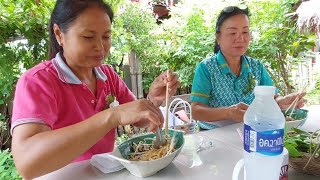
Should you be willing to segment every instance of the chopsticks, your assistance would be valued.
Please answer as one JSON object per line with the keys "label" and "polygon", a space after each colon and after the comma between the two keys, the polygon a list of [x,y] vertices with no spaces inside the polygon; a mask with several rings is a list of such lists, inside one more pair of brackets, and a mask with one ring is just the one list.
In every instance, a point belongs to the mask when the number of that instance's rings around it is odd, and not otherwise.
{"label": "chopsticks", "polygon": [[288,114],[287,113],[291,108],[291,111],[289,117],[291,117],[296,106],[297,105],[300,98],[300,96],[306,88],[307,87],[307,83],[306,85],[304,85],[302,89],[299,94],[298,94],[294,100],[289,106],[286,110],[284,114]]}
{"label": "chopsticks", "polygon": [[[168,121],[169,109],[168,111],[169,107],[169,90],[168,81],[166,84],[166,108],[165,125],[165,136],[163,136],[160,129],[158,128],[157,127],[156,134],[156,141],[155,139],[153,147],[156,149],[159,149],[160,147],[161,146],[167,143],[166,137],[169,136],[168,131]],[[168,70],[166,75],[167,79],[169,75],[169,70]]]}
{"label": "chopsticks", "polygon": [[301,94],[300,92],[299,94],[295,99],[292,104],[293,104],[292,109],[290,113],[289,117],[292,117],[293,112],[295,108],[298,103],[299,99],[299,97]]}
{"label": "chopsticks", "polygon": [[294,109],[297,104],[297,103],[299,99],[299,97],[301,93],[299,93],[299,94],[289,106],[286,110],[285,113],[286,114],[292,107]]}
{"label": "chopsticks", "polygon": [[[169,107],[169,90],[168,81],[166,84],[166,108],[165,123],[165,134],[168,135],[168,123]],[[167,79],[169,75],[169,70],[167,70]]]}

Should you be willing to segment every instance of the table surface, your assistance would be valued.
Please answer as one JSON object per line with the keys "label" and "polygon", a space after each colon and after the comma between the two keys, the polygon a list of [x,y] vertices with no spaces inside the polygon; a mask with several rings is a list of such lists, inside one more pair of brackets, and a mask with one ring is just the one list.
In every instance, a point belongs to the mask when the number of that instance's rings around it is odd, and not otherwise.
{"label": "table surface", "polygon": [[[243,129],[243,123],[238,123],[229,126],[207,131],[202,131],[198,133],[185,136],[186,142],[181,152],[171,164],[154,175],[143,179],[174,179],[179,180],[204,179],[231,180],[234,165],[242,158],[243,148],[242,142],[238,133],[237,132],[237,128]],[[90,164],[89,160],[71,164],[70,164],[61,169],[36,179],[40,180],[44,179],[49,180],[57,180],[55,179],[64,180],[89,180],[111,179],[115,180],[130,179],[130,180],[141,179],[130,174],[126,169],[116,172],[105,174],[101,172]],[[319,177],[303,174],[294,170],[289,167],[289,180],[319,180]],[[320,123],[314,122],[306,122],[305,124],[314,128],[315,125],[320,126]],[[202,140],[202,144],[198,150],[200,140]]]}

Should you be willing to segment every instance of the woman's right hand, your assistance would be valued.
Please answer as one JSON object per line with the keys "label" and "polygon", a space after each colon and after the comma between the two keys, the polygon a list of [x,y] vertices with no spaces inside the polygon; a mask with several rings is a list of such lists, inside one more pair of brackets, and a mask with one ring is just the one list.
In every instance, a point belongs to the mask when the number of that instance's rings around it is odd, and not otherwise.
{"label": "woman's right hand", "polygon": [[247,104],[240,102],[240,103],[233,105],[229,107],[228,106],[229,111],[228,116],[229,118],[228,119],[238,122],[243,122],[243,119],[245,111],[247,110],[249,106]]}
{"label": "woman's right hand", "polygon": [[147,127],[148,131],[155,131],[157,128],[162,127],[164,120],[163,116],[160,109],[152,104],[151,101],[145,99],[141,99],[139,100],[138,100],[117,106],[110,109],[108,109],[114,112],[114,118],[111,120],[117,120],[116,124],[119,125],[127,125],[132,124],[138,127],[145,128]]}

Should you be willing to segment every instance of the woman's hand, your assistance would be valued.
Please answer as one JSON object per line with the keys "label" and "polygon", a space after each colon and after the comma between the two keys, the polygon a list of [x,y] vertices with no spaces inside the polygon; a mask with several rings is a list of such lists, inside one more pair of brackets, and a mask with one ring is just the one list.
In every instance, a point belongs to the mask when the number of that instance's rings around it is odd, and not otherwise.
{"label": "woman's hand", "polygon": [[159,108],[154,106],[150,101],[143,99],[139,99],[141,100],[138,100],[108,109],[109,110],[113,110],[114,114],[115,117],[111,118],[118,121],[114,123],[115,128],[118,125],[127,125],[132,124],[138,127],[144,128],[147,127],[149,132],[150,131],[155,131],[157,128],[162,127],[164,120],[163,116],[160,109]]}
{"label": "woman's hand", "polygon": [[240,103],[233,105],[228,108],[229,109],[228,114],[228,119],[238,122],[243,122],[243,119],[245,111],[247,110],[249,106],[247,104],[240,102]]}
{"label": "woman's hand", "polygon": [[173,96],[176,92],[177,89],[180,85],[179,79],[177,74],[176,74],[170,70],[167,77],[167,71],[159,75],[153,82],[149,90],[148,97],[151,102],[156,106],[159,107],[166,98],[166,83],[168,83],[169,91],[169,96]]}
{"label": "woman's hand", "polygon": [[306,92],[295,92],[297,93],[292,93],[283,97],[279,96],[275,98],[276,101],[281,109],[287,109],[292,103],[296,98],[298,96],[299,99],[297,104],[296,107],[296,108],[300,108],[304,106],[304,104],[306,101],[307,100],[303,98],[306,94]]}

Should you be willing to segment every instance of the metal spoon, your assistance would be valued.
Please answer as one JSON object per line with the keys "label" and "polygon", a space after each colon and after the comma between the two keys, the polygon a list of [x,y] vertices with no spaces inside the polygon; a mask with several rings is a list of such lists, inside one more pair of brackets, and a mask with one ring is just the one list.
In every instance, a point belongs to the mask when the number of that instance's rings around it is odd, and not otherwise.
{"label": "metal spoon", "polygon": [[162,134],[160,128],[157,128],[155,135],[156,133],[156,140],[154,142],[154,148],[159,149],[160,147],[161,146],[165,144],[166,144],[166,140],[164,136]]}

